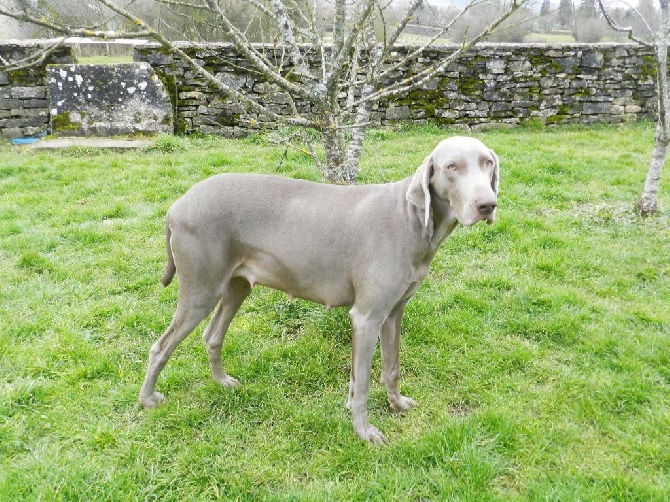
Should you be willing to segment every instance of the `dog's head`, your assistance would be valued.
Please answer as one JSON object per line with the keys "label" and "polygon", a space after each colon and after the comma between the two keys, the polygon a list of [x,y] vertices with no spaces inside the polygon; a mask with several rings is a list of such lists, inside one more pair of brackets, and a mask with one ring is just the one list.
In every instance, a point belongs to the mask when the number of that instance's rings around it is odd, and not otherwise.
{"label": "dog's head", "polygon": [[481,220],[486,220],[490,225],[495,219],[499,181],[499,162],[496,154],[479,140],[469,137],[455,136],[442,141],[424,161],[415,174],[407,192],[407,200],[422,211],[424,224],[427,228],[432,225],[431,198],[437,197],[448,203],[451,207],[458,222],[469,227]]}

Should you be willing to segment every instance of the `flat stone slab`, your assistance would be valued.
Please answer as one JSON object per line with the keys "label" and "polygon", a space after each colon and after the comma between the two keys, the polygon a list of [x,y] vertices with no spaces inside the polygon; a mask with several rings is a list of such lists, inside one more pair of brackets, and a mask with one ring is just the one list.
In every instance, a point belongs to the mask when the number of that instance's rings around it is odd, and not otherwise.
{"label": "flat stone slab", "polygon": [[46,66],[48,90],[51,134],[70,137],[77,136],[85,137],[89,136],[108,137],[137,134],[154,135],[173,132],[173,119],[172,104],[162,83],[150,65],[146,63],[127,63],[111,65],[88,65],[72,64]]}
{"label": "flat stone slab", "polygon": [[30,145],[29,149],[48,150],[52,150],[68,148],[94,148],[107,149],[119,151],[146,148],[153,146],[153,141],[149,140],[109,138],[62,137],[53,139],[45,139]]}

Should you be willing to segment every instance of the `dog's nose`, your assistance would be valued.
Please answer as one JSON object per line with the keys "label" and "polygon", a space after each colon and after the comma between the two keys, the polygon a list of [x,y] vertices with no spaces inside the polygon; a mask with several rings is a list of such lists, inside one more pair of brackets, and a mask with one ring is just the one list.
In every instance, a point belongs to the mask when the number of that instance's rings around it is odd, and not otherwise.
{"label": "dog's nose", "polygon": [[482,200],[480,201],[476,201],[475,205],[479,213],[483,215],[490,215],[495,210],[497,205],[497,201],[493,200]]}

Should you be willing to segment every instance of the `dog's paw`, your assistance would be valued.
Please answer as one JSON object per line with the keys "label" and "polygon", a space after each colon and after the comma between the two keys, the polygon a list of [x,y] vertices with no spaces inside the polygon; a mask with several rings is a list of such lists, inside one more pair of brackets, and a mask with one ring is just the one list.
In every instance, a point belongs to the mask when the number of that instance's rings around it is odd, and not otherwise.
{"label": "dog's paw", "polygon": [[145,408],[155,408],[159,406],[165,402],[165,398],[164,395],[158,392],[154,391],[150,396],[140,396],[140,404]]}
{"label": "dog's paw", "polygon": [[401,395],[393,399],[390,398],[389,401],[390,406],[394,411],[399,412],[405,412],[410,410],[410,409],[418,406],[418,403],[414,399]]}
{"label": "dog's paw", "polygon": [[363,440],[375,445],[383,445],[387,444],[387,441],[382,433],[375,427],[368,423],[361,426],[355,427],[356,432],[359,437]]}
{"label": "dog's paw", "polygon": [[226,388],[230,388],[241,387],[241,383],[235,378],[229,375],[225,375],[225,376],[218,378],[217,377],[217,381],[222,387]]}

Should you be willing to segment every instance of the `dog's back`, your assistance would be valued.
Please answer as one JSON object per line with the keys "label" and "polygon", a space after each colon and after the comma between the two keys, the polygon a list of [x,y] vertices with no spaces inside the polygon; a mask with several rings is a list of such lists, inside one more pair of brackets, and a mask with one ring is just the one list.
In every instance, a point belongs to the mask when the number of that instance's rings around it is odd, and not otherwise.
{"label": "dog's back", "polygon": [[[245,277],[251,285],[260,284],[284,291],[290,295],[318,302],[330,306],[351,305],[354,299],[354,277],[370,276],[370,269],[390,265],[388,258],[398,253],[399,236],[393,234],[405,232],[408,216],[403,207],[405,189],[401,182],[381,185],[336,186],[273,176],[245,174],[219,174],[195,185],[169,209],[167,227],[168,262],[163,281],[167,285],[174,274],[175,260],[171,253],[189,255],[188,266],[208,267],[211,281],[226,281],[233,277]],[[355,259],[360,252],[369,258],[363,260]],[[199,260],[193,260],[193,253],[202,253]],[[177,257],[176,270],[179,275],[181,266]]]}

